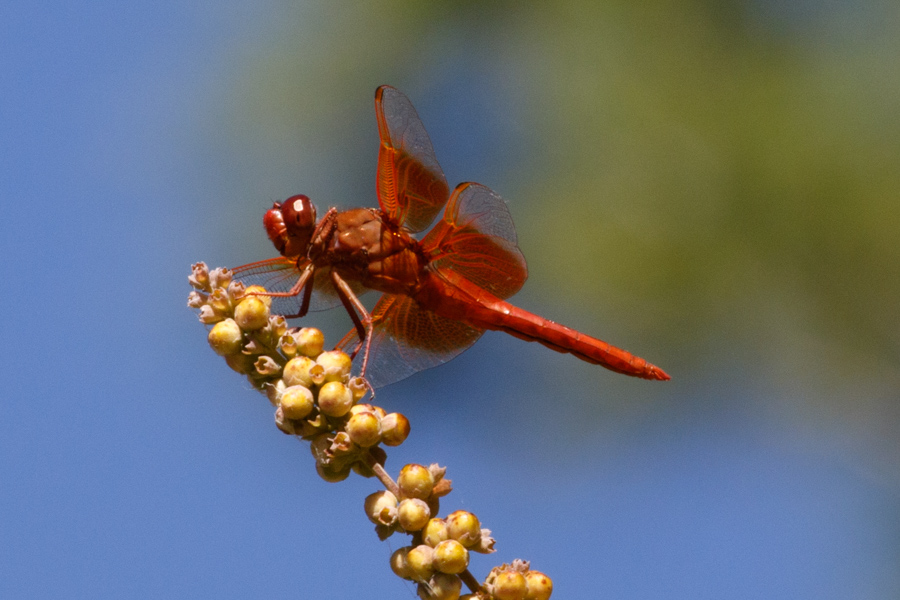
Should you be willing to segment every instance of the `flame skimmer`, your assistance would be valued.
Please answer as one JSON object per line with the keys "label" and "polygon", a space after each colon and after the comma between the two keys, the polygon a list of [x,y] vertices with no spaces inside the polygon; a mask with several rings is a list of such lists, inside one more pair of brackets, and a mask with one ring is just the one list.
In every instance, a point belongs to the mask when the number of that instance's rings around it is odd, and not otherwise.
{"label": "flame skimmer", "polygon": [[[477,183],[461,183],[451,192],[425,129],[409,99],[393,87],[381,86],[376,92],[375,103],[380,141],[376,187],[380,208],[331,209],[317,222],[315,207],[306,196],[298,195],[276,204],[264,216],[266,232],[282,256],[234,268],[235,280],[264,286],[273,298],[273,312],[293,317],[343,304],[355,325],[337,346],[349,352],[373,387],[381,387],[448,361],[472,345],[488,329],[502,331],[624,374],[648,379],[669,380],[669,376],[661,369],[621,349],[511,305],[504,300],[518,291],[527,277],[526,261],[517,246],[516,232],[506,203],[495,192]],[[383,292],[370,314],[360,301],[358,293],[369,289]],[[443,207],[443,217],[420,241],[412,235],[427,229]]]}

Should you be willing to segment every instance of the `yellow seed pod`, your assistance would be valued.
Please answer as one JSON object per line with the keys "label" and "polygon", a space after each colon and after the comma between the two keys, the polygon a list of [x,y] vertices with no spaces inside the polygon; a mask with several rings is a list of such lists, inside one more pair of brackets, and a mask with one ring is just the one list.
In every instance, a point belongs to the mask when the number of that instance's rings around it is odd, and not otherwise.
{"label": "yellow seed pod", "polygon": [[236,372],[242,374],[247,374],[254,370],[255,357],[238,352],[224,357],[227,365]]}
{"label": "yellow seed pod", "polygon": [[[369,412],[374,414],[380,420],[385,417],[385,412],[383,408],[369,404],[355,404],[351,410],[351,415],[360,412]],[[350,387],[350,384],[347,385]]]}
{"label": "yellow seed pod", "polygon": [[316,358],[316,362],[324,368],[325,372],[325,382],[333,381],[348,382],[352,366],[352,360],[349,355],[339,350],[321,352]]}
{"label": "yellow seed pod", "polygon": [[446,519],[450,538],[457,540],[464,546],[468,548],[478,543],[481,537],[481,527],[478,518],[473,514],[467,511],[458,510],[448,515]]}
{"label": "yellow seed pod", "polygon": [[400,489],[404,496],[412,498],[426,499],[431,495],[434,484],[434,478],[429,469],[421,465],[415,464],[407,464],[401,470],[397,482]]}
{"label": "yellow seed pod", "polygon": [[302,328],[293,334],[299,352],[304,355],[313,358],[317,357],[322,351],[324,344],[324,335],[319,329],[313,328]]}
{"label": "yellow seed pod", "polygon": [[345,415],[349,412],[353,405],[353,397],[351,392],[343,383],[336,381],[331,381],[323,385],[319,391],[318,396],[318,405],[321,412],[326,415],[332,417],[340,417]]}
{"label": "yellow seed pod", "polygon": [[390,562],[391,569],[397,576],[407,580],[411,580],[413,576],[412,572],[407,563],[407,554],[412,547],[408,546],[406,547],[400,548],[391,555]]}
{"label": "yellow seed pod", "polygon": [[391,413],[384,416],[381,421],[383,443],[388,446],[398,446],[404,442],[410,433],[410,424],[407,418],[403,415],[399,413]]}
{"label": "yellow seed pod", "polygon": [[329,450],[332,444],[332,436],[325,432],[324,432],[317,435],[310,440],[309,448],[312,455],[316,460],[318,464],[327,461]]}
{"label": "yellow seed pod", "polygon": [[422,542],[432,547],[436,547],[442,541],[449,539],[449,530],[446,523],[443,519],[435,518],[431,518],[422,531]]}
{"label": "yellow seed pod", "polygon": [[464,546],[456,540],[450,539],[440,542],[435,548],[434,567],[441,572],[451,574],[458,574],[463,572],[467,568],[469,561],[469,556],[468,552]]}
{"label": "yellow seed pod", "polygon": [[552,580],[542,572],[529,570],[525,575],[527,589],[526,600],[549,600],[552,593]]}
{"label": "yellow seed pod", "polygon": [[391,526],[397,521],[397,510],[398,504],[397,499],[390,491],[380,491],[369,495],[365,500],[364,506],[366,514],[370,521],[378,525]]}
{"label": "yellow seed pod", "polygon": [[370,447],[378,444],[381,439],[382,432],[380,419],[373,413],[365,411],[360,411],[353,413],[355,406],[351,408],[351,415],[344,428],[354,443],[364,448]]}
{"label": "yellow seed pod", "polygon": [[503,571],[498,574],[494,580],[490,590],[491,595],[498,600],[525,600],[527,592],[527,586],[525,577],[519,571]]}
{"label": "yellow seed pod", "polygon": [[413,498],[406,498],[401,501],[398,508],[398,520],[402,528],[408,532],[420,531],[427,523],[431,516],[431,512],[426,502],[422,500]]}
{"label": "yellow seed pod", "polygon": [[459,600],[462,583],[458,576],[439,572],[434,574],[426,583],[420,583],[417,587],[417,594],[424,600]]}
{"label": "yellow seed pod", "polygon": [[294,385],[285,388],[280,397],[279,402],[284,412],[285,417],[292,419],[304,419],[311,413],[314,407],[314,400],[312,392],[306,387],[298,385]]}
{"label": "yellow seed pod", "polygon": [[431,547],[424,545],[420,545],[408,550],[406,562],[409,569],[414,580],[427,580],[434,572],[433,562],[434,556],[434,552]]}
{"label": "yellow seed pod", "polygon": [[222,356],[228,356],[236,353],[240,350],[242,341],[242,331],[238,324],[233,319],[226,319],[215,324],[208,334],[208,342],[212,349],[218,354]]}
{"label": "yellow seed pod", "polygon": [[268,322],[269,312],[269,308],[263,298],[258,296],[245,296],[235,308],[234,319],[243,330],[252,331],[265,327]]}
{"label": "yellow seed pod", "polygon": [[297,435],[295,424],[296,422],[286,418],[282,409],[279,406],[275,411],[275,419],[276,427],[284,433],[288,435]]}
{"label": "yellow seed pod", "polygon": [[244,290],[244,298],[251,296],[259,299],[264,302],[267,308],[271,307],[272,300],[272,296],[260,295],[255,294],[266,294],[267,290],[263,287],[258,285],[251,285]]}
{"label": "yellow seed pod", "polygon": [[305,387],[310,387],[314,384],[311,370],[316,364],[313,360],[305,356],[296,356],[287,362],[283,370],[282,376],[287,386],[301,385]]}
{"label": "yellow seed pod", "polygon": [[317,462],[316,467],[316,471],[323,480],[333,483],[339,482],[345,480],[349,475],[351,469],[350,469],[349,465],[345,466],[336,467],[329,465],[325,465]]}

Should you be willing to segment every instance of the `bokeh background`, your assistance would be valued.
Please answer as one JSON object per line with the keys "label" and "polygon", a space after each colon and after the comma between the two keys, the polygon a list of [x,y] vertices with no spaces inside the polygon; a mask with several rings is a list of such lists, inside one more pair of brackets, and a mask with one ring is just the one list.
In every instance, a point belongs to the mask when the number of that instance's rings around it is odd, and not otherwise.
{"label": "bokeh background", "polygon": [[[0,250],[3,328],[0,406],[0,598],[405,598],[415,589],[390,573],[386,560],[404,538],[379,543],[362,511],[362,500],[377,484],[357,478],[331,485],[317,479],[308,449],[274,429],[271,407],[206,346],[205,329],[185,306],[191,262],[232,266],[273,256],[260,221],[271,202],[302,191],[323,207],[373,205],[377,135],[371,99],[377,85],[390,82],[413,99],[449,180],[483,182],[508,199],[531,275],[515,303],[643,355],[673,375],[669,384],[633,380],[494,332],[453,362],[383,389],[378,402],[411,418],[413,436],[388,459],[392,473],[407,462],[447,464],[456,489],[443,505],[475,511],[498,538],[498,553],[471,561],[476,576],[520,556],[554,578],[557,598],[820,599],[900,598],[900,10],[893,0],[559,1],[538,3],[454,1],[29,2],[8,0],[0,8]],[[336,337],[350,322],[333,310],[307,319]]]}

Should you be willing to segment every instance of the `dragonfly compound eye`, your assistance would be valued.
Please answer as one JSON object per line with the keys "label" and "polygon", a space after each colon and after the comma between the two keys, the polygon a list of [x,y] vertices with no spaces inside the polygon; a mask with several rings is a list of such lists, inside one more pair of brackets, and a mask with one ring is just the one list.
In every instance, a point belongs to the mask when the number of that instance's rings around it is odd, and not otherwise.
{"label": "dragonfly compound eye", "polygon": [[280,253],[285,256],[290,257],[300,256],[306,253],[310,239],[315,228],[316,216],[315,207],[306,195],[295,195],[280,203],[274,203],[273,208],[268,211],[264,218],[264,223],[268,236]]}
{"label": "dragonfly compound eye", "polygon": [[284,201],[281,205],[281,210],[286,227],[290,236],[295,237],[302,237],[311,233],[315,226],[316,220],[316,211],[314,206],[306,195],[295,195]]}

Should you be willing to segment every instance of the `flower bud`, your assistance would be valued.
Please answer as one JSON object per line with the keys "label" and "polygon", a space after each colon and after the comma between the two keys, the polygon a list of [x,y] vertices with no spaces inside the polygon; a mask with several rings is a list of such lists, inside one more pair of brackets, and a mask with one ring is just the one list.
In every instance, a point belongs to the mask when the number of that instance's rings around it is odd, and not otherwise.
{"label": "flower bud", "polygon": [[398,446],[403,443],[410,433],[410,424],[407,418],[403,415],[399,413],[390,413],[381,419],[382,439],[383,443],[388,446]]}
{"label": "flower bud", "polygon": [[350,410],[353,404],[353,397],[351,392],[343,383],[336,381],[331,381],[323,385],[319,391],[318,396],[318,405],[321,412],[327,416],[336,417],[340,417],[346,415]]}
{"label": "flower bud", "polygon": [[273,344],[276,344],[279,339],[286,333],[288,326],[284,316],[280,315],[270,315],[267,327],[271,333],[271,339]]}
{"label": "flower bud", "polygon": [[225,267],[219,267],[209,272],[209,280],[211,288],[227,288],[233,277],[233,272],[229,269]]}
{"label": "flower bud", "polygon": [[401,470],[397,482],[400,489],[404,497],[427,499],[431,494],[434,484],[434,478],[429,469],[421,465],[415,464],[407,464]]}
{"label": "flower bud", "polygon": [[240,350],[242,341],[242,333],[241,329],[235,321],[231,319],[226,319],[217,323],[213,326],[208,335],[208,340],[209,344],[214,351],[221,356],[225,356],[237,353]]}
{"label": "flower bud", "polygon": [[354,401],[359,402],[366,394],[369,391],[370,387],[364,378],[360,377],[351,377],[348,384],[354,396]]}
{"label": "flower bud", "polygon": [[450,538],[457,540],[464,546],[468,548],[478,543],[481,537],[481,528],[478,518],[473,514],[467,511],[458,510],[452,513],[446,518]]}
{"label": "flower bud", "polygon": [[419,531],[424,527],[431,517],[431,513],[427,503],[422,500],[414,498],[406,498],[400,502],[398,510],[398,519],[401,527],[408,532]]}
{"label": "flower bud", "polygon": [[269,308],[263,298],[258,296],[245,296],[235,308],[234,319],[243,330],[252,331],[260,329],[268,324]]}
{"label": "flower bud", "polygon": [[314,407],[314,400],[312,392],[304,386],[294,385],[285,388],[281,395],[279,402],[283,410],[286,417],[290,419],[304,419],[311,413]]}
{"label": "flower bud", "polygon": [[243,282],[237,281],[231,281],[227,287],[226,291],[233,304],[235,304],[241,300],[244,296],[245,292],[245,286]]}
{"label": "flower bud", "polygon": [[188,298],[188,307],[191,308],[198,309],[204,305],[208,300],[208,296],[195,290],[190,292]]}
{"label": "flower bud", "polygon": [[331,451],[335,456],[340,455],[346,455],[351,453],[358,449],[353,444],[348,434],[344,431],[337,431],[332,438]]}
{"label": "flower bud", "polygon": [[254,364],[255,371],[260,375],[265,377],[277,375],[281,372],[281,367],[272,357],[263,355],[259,357]]}
{"label": "flower bud", "polygon": [[199,262],[192,265],[192,275],[188,278],[191,286],[199,290],[210,292],[210,282],[208,266],[203,262]]}
{"label": "flower bud", "polygon": [[378,491],[366,497],[364,506],[366,514],[370,521],[378,525],[392,526],[396,521],[398,514],[398,504],[397,499],[390,491]]}
{"label": "flower bud", "polygon": [[278,342],[278,348],[287,358],[292,358],[297,354],[298,350],[294,337],[289,333],[285,333],[280,338]]}
{"label": "flower bud", "polygon": [[198,315],[198,319],[205,324],[214,324],[222,321],[225,317],[219,313],[215,312],[212,307],[207,304],[202,306],[201,305]]}
{"label": "flower bud", "polygon": [[222,314],[228,312],[231,308],[231,304],[230,299],[224,289],[214,289],[208,298],[208,304],[212,307],[215,312]]}
{"label": "flower bud", "polygon": [[527,589],[526,600],[549,600],[552,592],[552,580],[542,572],[529,570],[525,575]]}
{"label": "flower bud", "polygon": [[496,551],[494,547],[497,541],[491,536],[491,530],[484,528],[482,528],[480,537],[477,543],[468,547],[468,550],[481,553],[488,554],[492,553]]}
{"label": "flower bud", "polygon": [[365,448],[378,444],[381,438],[381,422],[376,415],[370,412],[362,411],[351,415],[345,426],[345,430],[349,435],[352,441],[358,445]]}

